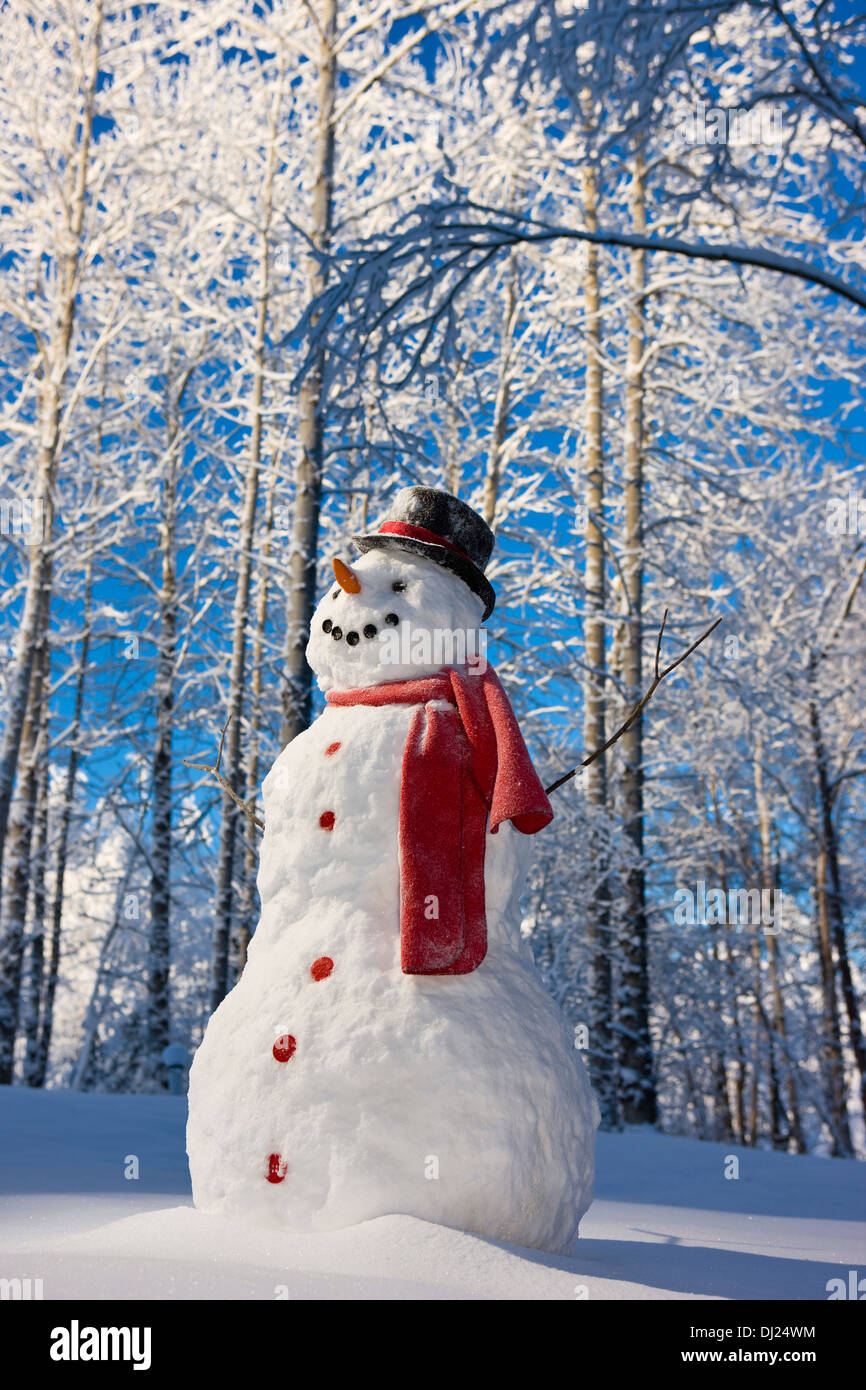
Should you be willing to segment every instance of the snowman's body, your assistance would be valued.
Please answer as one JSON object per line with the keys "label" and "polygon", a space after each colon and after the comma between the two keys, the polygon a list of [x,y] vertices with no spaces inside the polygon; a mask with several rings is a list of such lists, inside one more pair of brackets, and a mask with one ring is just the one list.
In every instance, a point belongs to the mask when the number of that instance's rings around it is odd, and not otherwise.
{"label": "snowman's body", "polygon": [[[404,1213],[527,1246],[568,1251],[591,1198],[594,1131],[599,1117],[583,1065],[558,1008],[545,991],[519,930],[519,903],[529,842],[507,823],[487,839],[485,870],[488,953],[478,969],[462,975],[407,975],[401,970],[398,824],[403,753],[415,705],[330,707],[282,752],[264,782],[265,827],[258,884],[263,909],[242,978],[211,1019],[191,1071],[188,1146],[196,1206],[301,1231],[331,1229],[389,1213]],[[464,586],[423,559],[394,560],[376,553],[357,563],[363,593],[328,595],[316,612],[308,655],[326,689],[355,687],[418,674],[418,668],[375,671],[370,641],[360,652],[340,651],[320,629],[324,613],[357,614],[357,631],[367,613],[397,604],[383,587],[401,575],[403,611],[439,598],[439,620],[478,623],[477,602]]]}

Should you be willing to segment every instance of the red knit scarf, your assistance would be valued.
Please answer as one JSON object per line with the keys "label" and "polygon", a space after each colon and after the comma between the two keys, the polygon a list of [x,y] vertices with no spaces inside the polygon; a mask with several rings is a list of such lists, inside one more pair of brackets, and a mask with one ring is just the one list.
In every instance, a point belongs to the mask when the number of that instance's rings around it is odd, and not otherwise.
{"label": "red knit scarf", "polygon": [[[484,884],[485,834],[509,819],[522,834],[534,834],[550,822],[554,814],[534,768],[507,696],[492,667],[476,675],[450,667],[432,676],[327,694],[327,703],[338,706],[416,704],[403,756],[399,825],[402,970],[408,974],[466,974],[477,968],[487,952]],[[448,701],[450,709],[435,709],[432,701]]]}

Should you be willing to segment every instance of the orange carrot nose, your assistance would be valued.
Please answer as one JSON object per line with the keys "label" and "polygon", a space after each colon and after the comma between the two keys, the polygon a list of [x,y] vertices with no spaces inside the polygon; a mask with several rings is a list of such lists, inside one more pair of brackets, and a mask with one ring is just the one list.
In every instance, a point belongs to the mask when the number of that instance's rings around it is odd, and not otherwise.
{"label": "orange carrot nose", "polygon": [[332,562],[335,576],[338,583],[345,592],[355,594],[361,592],[361,582],[351,568],[338,558],[334,558]]}

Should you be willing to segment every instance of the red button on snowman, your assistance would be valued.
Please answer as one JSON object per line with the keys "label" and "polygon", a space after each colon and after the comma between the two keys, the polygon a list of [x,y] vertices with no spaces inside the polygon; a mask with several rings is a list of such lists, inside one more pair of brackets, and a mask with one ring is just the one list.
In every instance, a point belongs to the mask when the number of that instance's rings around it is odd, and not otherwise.
{"label": "red button on snowman", "polygon": [[294,1231],[327,1230],[398,1212],[525,1246],[568,1252],[591,1197],[597,1107],[564,1019],[542,984],[520,930],[520,899],[532,838],[553,816],[504,690],[486,659],[484,623],[496,601],[485,571],[494,539],[481,517],[459,499],[437,489],[403,488],[375,533],[356,538],[360,559],[334,562],[335,581],[316,608],[306,655],[327,701],[322,715],[283,750],[263,783],[265,822],[258,882],[262,910],[242,978],[212,1016],[191,1068],[187,1143],[196,1207]]}

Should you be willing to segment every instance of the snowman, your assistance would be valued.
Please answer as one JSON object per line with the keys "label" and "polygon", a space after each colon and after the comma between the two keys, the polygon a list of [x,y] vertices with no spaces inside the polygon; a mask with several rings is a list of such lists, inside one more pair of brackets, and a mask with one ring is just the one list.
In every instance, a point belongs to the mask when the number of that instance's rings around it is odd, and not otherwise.
{"label": "snowman", "polygon": [[211,1018],[190,1072],[187,1145],[197,1208],[298,1232],[324,1231],[397,1212],[523,1246],[567,1253],[591,1199],[597,1109],[584,1066],[558,1007],[545,991],[520,931],[520,898],[531,840],[553,817],[502,686],[487,661],[482,624],[494,607],[494,591],[484,574],[494,537],[479,515],[459,499],[439,490],[411,486],[399,492],[377,532],[356,538],[360,559],[334,562],[335,579],[315,611],[306,655],[327,701],[323,713],[282,751],[263,783],[265,822],[258,880],[262,911],[242,976]]}

